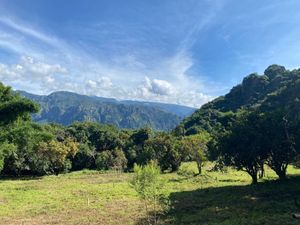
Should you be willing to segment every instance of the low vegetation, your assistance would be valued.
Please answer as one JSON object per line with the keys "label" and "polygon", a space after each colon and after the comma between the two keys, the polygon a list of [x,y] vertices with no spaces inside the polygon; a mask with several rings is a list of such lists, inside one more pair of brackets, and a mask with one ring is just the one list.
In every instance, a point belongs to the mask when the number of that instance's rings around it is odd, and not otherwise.
{"label": "low vegetation", "polygon": [[164,185],[163,179],[160,176],[160,169],[156,162],[151,161],[150,163],[144,166],[140,166],[136,165],[134,167],[134,172],[133,177],[131,181],[132,186],[138,194],[140,198],[144,204],[145,209],[148,216],[144,221],[148,224],[158,224],[160,218],[159,213],[164,210],[165,202],[165,197],[162,192]]}
{"label": "low vegetation", "polygon": [[[275,173],[271,169],[266,169],[264,178],[255,186],[251,185],[251,178],[244,173],[229,168],[223,173],[212,171],[213,165],[209,162],[204,166],[202,175],[194,176],[198,171],[196,163],[184,163],[179,171],[185,170],[185,176],[174,173],[160,174],[159,178],[164,182],[161,193],[169,199],[169,207],[158,213],[159,219],[157,224],[229,224],[238,225],[242,224],[253,225],[270,224],[274,225],[291,224],[299,224],[298,220],[292,218],[292,214],[300,210],[295,204],[295,199],[300,198],[300,179],[296,175],[300,173],[300,169],[288,168],[289,179],[284,182],[277,182]],[[17,179],[2,177],[0,185],[0,218],[2,224],[28,224],[32,225],[40,224],[145,224],[151,213],[145,209],[143,201],[130,183],[134,177],[132,173],[103,172],[83,170],[57,176],[31,177],[21,177]]]}

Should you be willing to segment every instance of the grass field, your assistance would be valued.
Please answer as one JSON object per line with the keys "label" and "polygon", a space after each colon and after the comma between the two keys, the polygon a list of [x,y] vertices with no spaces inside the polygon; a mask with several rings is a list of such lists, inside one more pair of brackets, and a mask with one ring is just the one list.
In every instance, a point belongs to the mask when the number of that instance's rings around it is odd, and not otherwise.
{"label": "grass field", "polygon": [[[127,184],[132,174],[114,173],[102,173],[95,171],[81,171],[57,176],[47,176],[39,178],[33,178],[25,177],[21,179],[2,178],[0,182],[0,224],[83,224],[138,224],[147,216],[143,206],[134,190]],[[290,167],[288,173],[290,177],[286,182],[277,182],[275,174],[268,170],[265,178],[259,184],[254,186],[250,185],[251,179],[244,173],[229,169],[227,173],[213,172],[205,172],[200,176],[183,176],[175,173],[161,175],[166,182],[164,193],[170,197],[170,208],[160,220],[160,224],[224,224],[249,225],[254,224],[261,225],[266,224],[271,225],[300,224],[300,220],[292,218],[292,213],[300,212],[294,202],[294,197],[300,198],[300,171]],[[184,164],[185,170],[191,171],[196,169],[195,164]],[[207,169],[211,166],[206,165]]]}

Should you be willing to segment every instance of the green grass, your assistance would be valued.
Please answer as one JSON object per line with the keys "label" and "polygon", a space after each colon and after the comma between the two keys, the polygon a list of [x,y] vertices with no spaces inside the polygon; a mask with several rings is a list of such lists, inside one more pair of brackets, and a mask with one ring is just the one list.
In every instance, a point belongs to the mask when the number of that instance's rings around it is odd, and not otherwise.
{"label": "green grass", "polygon": [[[102,173],[95,171],[82,171],[56,176],[47,176],[39,178],[32,178],[26,177],[19,179],[4,178],[0,180],[0,224],[121,224],[136,224],[143,220],[146,216],[144,208],[137,195],[128,183],[132,174],[108,173]],[[291,178],[284,182],[278,182],[274,173],[268,170],[264,179],[259,184],[254,186],[250,185],[251,181],[247,174],[230,169],[226,173],[214,172],[207,172],[212,165],[208,164],[203,175],[193,177],[192,172],[188,172],[186,176],[179,175],[175,173],[161,175],[166,182],[164,191],[170,200],[170,208],[166,215],[160,219],[160,224],[234,224],[238,225],[245,224],[255,224],[259,225],[266,224],[274,225],[291,224],[300,224],[300,220],[293,219],[291,214],[300,211],[294,203],[294,197],[300,197],[300,175],[300,170],[290,167],[288,173]],[[183,171],[196,171],[196,166],[192,163],[183,165]]]}

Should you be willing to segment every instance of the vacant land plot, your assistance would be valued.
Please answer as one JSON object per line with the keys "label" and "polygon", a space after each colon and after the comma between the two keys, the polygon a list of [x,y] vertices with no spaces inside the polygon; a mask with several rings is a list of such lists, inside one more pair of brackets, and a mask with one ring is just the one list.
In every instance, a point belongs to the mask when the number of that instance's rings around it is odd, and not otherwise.
{"label": "vacant land plot", "polygon": [[[139,224],[146,216],[146,212],[136,193],[129,185],[131,174],[119,173],[101,173],[97,171],[82,171],[56,176],[47,176],[39,178],[24,177],[20,179],[2,178],[0,182],[0,224],[113,224]],[[245,224],[255,224],[259,225],[266,224],[278,225],[287,224],[299,224],[300,220],[292,219],[292,213],[300,212],[295,203],[295,199],[300,198],[300,179],[297,175],[300,171],[293,168],[289,168],[290,179],[284,182],[275,181],[276,175],[268,170],[264,179],[256,186],[250,186],[251,179],[244,173],[229,169],[227,173],[215,172],[206,172],[210,168],[209,164],[202,176],[193,176],[189,173],[195,169],[195,164],[185,164],[183,173],[188,172],[184,175],[172,174],[166,174],[160,175],[165,181],[164,193],[169,196],[170,202],[169,210],[160,219],[160,224],[234,224],[238,225]]]}

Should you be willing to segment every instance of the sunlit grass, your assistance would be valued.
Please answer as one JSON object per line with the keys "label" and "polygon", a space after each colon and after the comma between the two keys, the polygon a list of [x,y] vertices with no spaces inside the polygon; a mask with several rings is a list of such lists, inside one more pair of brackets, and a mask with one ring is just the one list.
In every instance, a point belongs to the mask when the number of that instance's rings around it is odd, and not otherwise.
{"label": "sunlit grass", "polygon": [[[0,218],[3,224],[117,224],[134,224],[146,215],[138,196],[128,183],[132,174],[111,172],[107,173],[86,170],[57,176],[48,176],[37,178],[31,178],[13,179],[5,178],[0,181]],[[171,210],[167,217],[160,222],[171,221],[180,225],[182,220],[186,224],[196,224],[200,217],[206,216],[210,224],[219,224],[220,220],[225,220],[222,216],[226,215],[225,221],[229,221],[230,213],[226,207],[221,208],[222,199],[225,203],[241,197],[243,204],[238,202],[231,207],[232,215],[237,215],[240,206],[242,215],[248,214],[253,217],[258,213],[244,206],[244,200],[255,201],[260,198],[255,195],[255,189],[248,193],[251,181],[250,177],[245,173],[230,169],[226,172],[211,172],[212,164],[206,164],[203,174],[198,176],[192,175],[197,172],[195,163],[188,163],[183,165],[183,170],[189,170],[188,174],[183,176],[176,173],[160,175],[165,182],[164,193],[175,201],[182,201],[182,214],[180,218],[173,217]],[[270,169],[266,169],[266,176],[258,186],[258,193],[267,192],[277,188],[276,185],[282,189],[287,188],[283,184],[262,185],[278,178]],[[294,208],[285,204],[292,204],[292,198],[281,202],[286,211],[284,216],[290,215]],[[288,175],[300,175],[300,170],[289,166]],[[220,218],[210,220],[209,217],[219,209]],[[265,209],[271,202],[264,198],[264,202],[260,202]],[[196,213],[188,207],[199,209]],[[300,192],[300,181],[298,190],[293,190]],[[288,224],[294,224],[292,219]],[[175,210],[178,205],[174,204]],[[220,202],[216,197],[220,197]],[[258,218],[263,217],[259,214]],[[202,217],[200,221],[204,221]]]}

